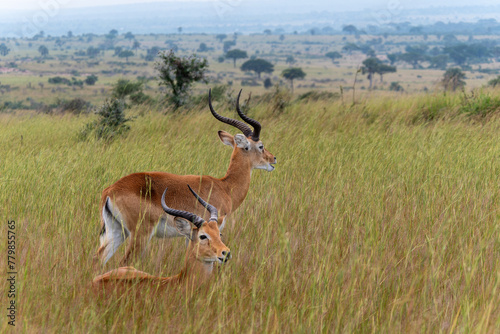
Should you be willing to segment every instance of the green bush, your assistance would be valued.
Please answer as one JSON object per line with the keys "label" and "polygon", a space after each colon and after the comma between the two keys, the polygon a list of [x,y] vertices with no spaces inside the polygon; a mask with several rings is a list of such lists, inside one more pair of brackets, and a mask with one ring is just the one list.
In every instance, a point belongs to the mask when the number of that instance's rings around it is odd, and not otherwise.
{"label": "green bush", "polygon": [[124,101],[120,99],[114,99],[110,101],[107,101],[95,111],[99,118],[91,123],[86,124],[84,128],[81,132],[81,138],[86,139],[93,135],[98,139],[102,139],[108,141],[115,139],[116,137],[124,134],[130,130],[130,126],[125,124],[133,119],[129,118],[126,118],[124,113],[125,105]]}
{"label": "green bush", "polygon": [[335,93],[324,91],[309,91],[305,93],[300,95],[299,96],[297,100],[300,101],[315,101],[324,100],[322,101],[329,100],[336,100],[340,98],[340,94],[339,93]]}
{"label": "green bush", "polygon": [[493,87],[500,86],[500,76],[497,76],[497,78],[493,79],[488,82],[488,85]]}
{"label": "green bush", "polygon": [[484,117],[494,112],[500,111],[500,97],[493,97],[490,95],[480,91],[472,91],[470,95],[466,95],[465,91],[461,99],[461,104],[459,108],[459,112],[471,115],[476,115]]}
{"label": "green bush", "polygon": [[75,114],[79,114],[83,112],[86,112],[90,107],[90,103],[80,98],[76,98],[68,101],[64,100],[59,103],[60,108],[61,112],[69,112]]}

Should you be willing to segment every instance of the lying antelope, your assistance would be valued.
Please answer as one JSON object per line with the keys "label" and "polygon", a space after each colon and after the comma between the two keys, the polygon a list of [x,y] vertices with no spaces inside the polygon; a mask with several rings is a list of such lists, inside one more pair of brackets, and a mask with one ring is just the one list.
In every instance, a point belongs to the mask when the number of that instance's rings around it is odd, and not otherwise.
{"label": "lying antelope", "polygon": [[[224,227],[226,217],[239,207],[245,198],[249,189],[252,169],[263,169],[269,172],[273,171],[276,157],[265,149],[260,139],[261,126],[259,122],[248,117],[240,110],[239,101],[241,90],[238,95],[236,107],[237,112],[244,121],[253,127],[253,131],[247,124],[240,121],[224,117],[216,113],[211,102],[211,91],[209,91],[209,107],[213,115],[217,120],[235,127],[243,133],[234,136],[224,131],[218,131],[220,140],[225,144],[233,148],[229,166],[225,176],[221,179],[210,176],[186,175],[177,175],[164,172],[155,172],[135,173],[124,177],[103,191],[101,201],[101,208],[102,216],[101,223],[100,246],[94,258],[101,258],[104,264],[111,258],[121,244],[129,237],[131,239],[120,262],[123,265],[127,264],[135,252],[137,248],[145,249],[153,237],[166,238],[182,236],[176,228],[172,218],[165,215],[160,205],[160,195],[162,190],[169,187],[169,194],[165,200],[168,205],[206,217],[205,209],[196,205],[196,201],[185,188],[185,184],[189,184],[202,196],[209,199],[212,204],[221,212],[222,221],[220,229]],[[113,205],[106,205],[108,197]]]}
{"label": "lying antelope", "polygon": [[[111,271],[96,277],[93,281],[93,287],[98,291],[104,291],[109,292],[120,286],[140,285],[141,288],[145,286],[155,286],[162,288],[175,283],[187,282],[198,285],[207,280],[212,274],[214,263],[224,263],[230,259],[230,249],[221,241],[219,229],[218,213],[216,208],[206,202],[194,192],[189,185],[189,189],[198,200],[210,213],[210,218],[207,222],[202,218],[190,212],[172,209],[166,205],[165,200],[166,188],[161,199],[161,204],[165,212],[170,215],[175,217],[175,227],[180,235],[186,237],[189,242],[185,259],[185,263],[184,267],[180,273],[171,277],[157,277],[138,270],[132,267],[122,267]],[[110,212],[112,204],[108,197],[106,203],[106,207],[110,207]]]}

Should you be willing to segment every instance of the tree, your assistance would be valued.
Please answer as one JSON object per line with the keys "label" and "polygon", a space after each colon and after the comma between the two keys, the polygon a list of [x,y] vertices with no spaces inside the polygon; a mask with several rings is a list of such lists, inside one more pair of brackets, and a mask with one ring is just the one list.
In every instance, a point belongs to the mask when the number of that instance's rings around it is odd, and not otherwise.
{"label": "tree", "polygon": [[448,55],[444,54],[440,54],[442,55],[437,55],[429,58],[430,65],[429,68],[431,68],[442,69],[442,70],[446,69],[449,58]]}
{"label": "tree", "polygon": [[131,32],[127,32],[124,36],[124,38],[130,40],[128,41],[132,41],[135,37]]}
{"label": "tree", "polygon": [[48,55],[49,54],[49,50],[48,49],[45,45],[41,45],[38,49],[38,51],[41,55],[42,56],[44,57]]}
{"label": "tree", "polygon": [[287,55],[285,62],[290,65],[293,65],[296,61],[294,57],[290,55],[288,57]]}
{"label": "tree", "polygon": [[120,46],[116,46],[114,49],[114,56],[119,56],[120,52],[121,53],[123,49],[124,48]]}
{"label": "tree", "polygon": [[273,32],[269,29],[266,29],[262,32],[267,35],[271,35],[272,33]]}
{"label": "tree", "polygon": [[228,52],[231,47],[236,45],[236,43],[233,39],[233,41],[224,41],[223,46],[223,50],[225,53]]}
{"label": "tree", "polygon": [[263,83],[265,89],[269,89],[273,85],[271,80],[270,78],[266,78]]}
{"label": "tree", "polygon": [[406,53],[401,54],[398,56],[398,60],[405,62],[411,65],[415,69],[419,68],[420,66],[420,62],[427,60],[427,56],[424,55],[419,53],[413,52],[408,52]]}
{"label": "tree", "polygon": [[157,56],[160,51],[160,48],[157,46],[153,46],[153,47],[147,50],[147,55],[146,53],[145,60],[148,61],[153,61]]}
{"label": "tree", "polygon": [[354,34],[358,33],[358,29],[353,25],[347,25],[343,27],[342,31],[347,33],[351,34],[355,35]]}
{"label": "tree", "polygon": [[441,82],[442,83],[445,90],[450,90],[454,91],[458,88],[463,88],[466,84],[464,80],[462,79],[465,79],[465,75],[460,68],[450,68],[444,73],[443,78]]}
{"label": "tree", "polygon": [[385,64],[380,64],[378,67],[377,72],[380,76],[380,81],[383,82],[383,75],[387,73],[393,73],[397,71],[396,67]]}
{"label": "tree", "polygon": [[181,34],[183,30],[183,28],[182,27],[178,27],[177,30],[179,34]]}
{"label": "tree", "polygon": [[356,44],[352,43],[347,43],[342,49],[342,51],[347,52],[349,54],[351,54],[353,50],[354,51],[360,50],[360,49]]}
{"label": "tree", "polygon": [[97,82],[98,78],[96,75],[92,74],[93,75],[87,76],[87,78],[83,81],[88,85],[93,85]]}
{"label": "tree", "polygon": [[399,54],[393,53],[389,53],[391,54],[387,54],[387,57],[390,63],[390,65],[394,65],[398,60]]}
{"label": "tree", "polygon": [[296,79],[303,79],[306,75],[306,73],[300,68],[290,68],[283,70],[281,75],[286,79],[291,81],[291,91],[293,95],[293,80]]}
{"label": "tree", "polygon": [[87,52],[86,52],[89,57],[93,58],[100,54],[100,49],[92,46],[91,46],[87,48]]}
{"label": "tree", "polygon": [[10,51],[10,49],[3,43],[1,44],[0,45],[0,55],[5,56],[7,56]]}
{"label": "tree", "polygon": [[132,49],[134,49],[137,56],[137,50],[140,48],[141,44],[139,41],[135,40],[134,41],[132,47]]}
{"label": "tree", "polygon": [[233,63],[234,69],[236,66],[236,61],[237,59],[241,59],[248,58],[247,52],[239,49],[234,49],[228,51],[225,56],[228,59],[233,59]]}
{"label": "tree", "polygon": [[111,29],[107,35],[105,35],[106,39],[112,40],[116,38],[118,35],[118,31],[116,29],[112,29],[112,31]]}
{"label": "tree", "polygon": [[282,33],[279,38],[281,42],[283,42],[285,38],[285,37]]}
{"label": "tree", "polygon": [[204,42],[200,43],[199,48],[198,47],[197,52],[205,52],[209,50],[209,49],[206,44],[207,43],[202,43]]}
{"label": "tree", "polygon": [[73,36],[73,34],[71,30],[67,32],[67,36],[68,38],[72,38]]}
{"label": "tree", "polygon": [[325,57],[329,58],[333,61],[331,62],[334,62],[336,58],[337,59],[342,58],[342,56],[339,52],[335,51],[331,51],[333,52],[329,52],[325,54]]}
{"label": "tree", "polygon": [[256,73],[257,73],[259,80],[261,77],[261,73],[272,73],[274,70],[274,66],[269,62],[263,59],[258,58],[249,60],[242,64],[241,69],[243,71],[252,71]]}
{"label": "tree", "polygon": [[367,78],[368,78],[370,82],[369,87],[370,90],[372,87],[373,75],[378,72],[379,67],[382,63],[381,62],[378,58],[374,57],[369,57],[371,58],[368,58],[363,61],[363,65],[361,68],[362,74],[367,74]]}
{"label": "tree", "polygon": [[228,38],[227,37],[227,35],[225,34],[218,34],[214,37],[222,43],[224,39]]}
{"label": "tree", "polygon": [[195,55],[180,57],[176,56],[172,50],[158,53],[159,58],[154,67],[158,71],[158,75],[161,85],[165,85],[168,89],[167,98],[173,103],[175,108],[177,108],[185,104],[187,100],[190,87],[197,81],[208,82],[206,75],[208,68],[208,61]]}
{"label": "tree", "polygon": [[128,63],[128,58],[134,55],[134,53],[130,50],[122,50],[118,55],[118,57],[122,58],[126,58],[126,62]]}

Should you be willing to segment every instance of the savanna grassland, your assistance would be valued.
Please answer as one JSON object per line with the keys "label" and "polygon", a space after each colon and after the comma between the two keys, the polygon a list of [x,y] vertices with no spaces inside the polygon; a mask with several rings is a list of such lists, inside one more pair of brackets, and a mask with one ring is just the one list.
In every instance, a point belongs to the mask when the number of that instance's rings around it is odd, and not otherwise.
{"label": "savanna grassland", "polygon": [[[216,35],[206,34],[163,34],[137,35],[128,40],[123,33],[109,39],[110,35],[83,34],[79,36],[55,36],[43,35],[26,39],[0,38],[10,51],[6,56],[0,56],[0,108],[8,110],[13,108],[39,110],[46,106],[56,110],[65,101],[78,97],[97,106],[110,95],[114,84],[120,79],[144,81],[145,94],[159,99],[165,93],[160,90],[153,65],[157,50],[175,50],[177,54],[183,56],[195,53],[209,61],[208,77],[212,85],[230,85],[233,89],[248,88],[256,94],[263,94],[266,90],[263,85],[264,79],[269,78],[273,85],[290,86],[289,82],[281,76],[282,71],[291,67],[301,67],[307,76],[295,82],[295,92],[301,94],[314,90],[323,90],[337,93],[353,86],[356,72],[368,56],[359,49],[345,50],[345,46],[354,45],[373,51],[380,60],[389,63],[388,55],[404,53],[406,47],[420,48],[425,45],[427,53],[461,43],[483,43],[490,46],[498,43],[498,35],[476,36],[457,35],[451,45],[441,36],[431,35],[391,35],[383,37],[379,35],[309,35],[305,34],[269,35],[262,34],[246,35],[226,35],[225,39],[217,39]],[[383,81],[377,74],[373,81],[375,90],[388,91],[392,82],[397,82],[406,93],[441,91],[440,82],[447,67],[458,66],[449,58],[442,68],[432,68],[429,61],[421,60],[416,67],[402,61],[396,61],[397,72],[384,74]],[[498,75],[499,54],[489,54],[487,58],[474,58],[462,65],[468,89],[484,86]],[[258,80],[255,73],[241,71],[240,66],[252,57],[265,59],[274,65],[274,72],[262,74],[262,78]],[[59,77],[69,80],[84,81],[91,74],[98,78],[94,84],[72,85],[49,83],[50,78]],[[225,58],[224,42],[235,42],[229,48],[246,51],[248,58],[234,60]],[[358,74],[355,87],[360,91],[367,91],[370,83],[366,75]],[[325,56],[329,52],[339,52],[341,57],[333,61]],[[206,92],[205,85],[196,84],[195,93]],[[120,50],[132,52],[131,56],[125,58],[119,56]],[[46,46],[48,54],[42,56],[38,49]],[[153,52],[153,57],[148,59],[148,52]],[[200,52],[202,43],[206,49]],[[135,49],[134,42],[140,43]],[[96,54],[89,52],[93,48]]]}
{"label": "savanna grassland", "polygon": [[[254,171],[249,194],[222,232],[234,258],[221,268],[210,283],[198,289],[175,288],[158,295],[148,292],[105,299],[97,298],[90,292],[90,283],[96,274],[91,259],[98,246],[100,194],[104,188],[131,172],[159,170],[182,174],[224,175],[231,151],[219,141],[216,130],[236,131],[212,118],[205,104],[186,112],[164,114],[139,105],[126,112],[135,118],[127,135],[110,142],[80,140],[78,133],[95,115],[0,114],[0,199],[3,222],[15,219],[17,236],[16,263],[18,272],[17,321],[15,330],[22,332],[275,332],[393,332],[466,332],[491,333],[500,331],[500,122],[496,90],[489,90],[472,97],[461,93],[380,96],[375,92],[352,105],[349,98],[292,101],[282,112],[272,112],[271,103],[254,99],[248,114],[263,123],[261,138],[269,151],[278,157],[275,172]],[[181,269],[186,242],[179,239],[155,240],[143,260],[135,264],[136,268],[157,275],[171,276]],[[219,100],[215,107],[226,116],[234,116],[233,107]],[[6,242],[1,242],[2,268],[5,268]],[[1,321],[2,332],[10,329],[6,321]],[[6,291],[6,282],[2,279],[1,290]],[[2,234],[6,236],[6,224],[2,224]]]}

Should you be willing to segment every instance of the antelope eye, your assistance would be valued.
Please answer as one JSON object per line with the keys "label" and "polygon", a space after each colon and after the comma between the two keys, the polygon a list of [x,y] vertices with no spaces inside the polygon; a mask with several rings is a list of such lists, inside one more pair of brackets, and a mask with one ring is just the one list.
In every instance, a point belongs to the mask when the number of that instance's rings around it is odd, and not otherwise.
{"label": "antelope eye", "polygon": [[259,149],[262,150],[264,149],[264,146],[259,146]]}
{"label": "antelope eye", "polygon": [[202,240],[208,239],[207,238],[207,236],[205,235],[200,235],[199,239]]}
{"label": "antelope eye", "polygon": [[221,233],[220,236],[221,237],[224,235]]}

